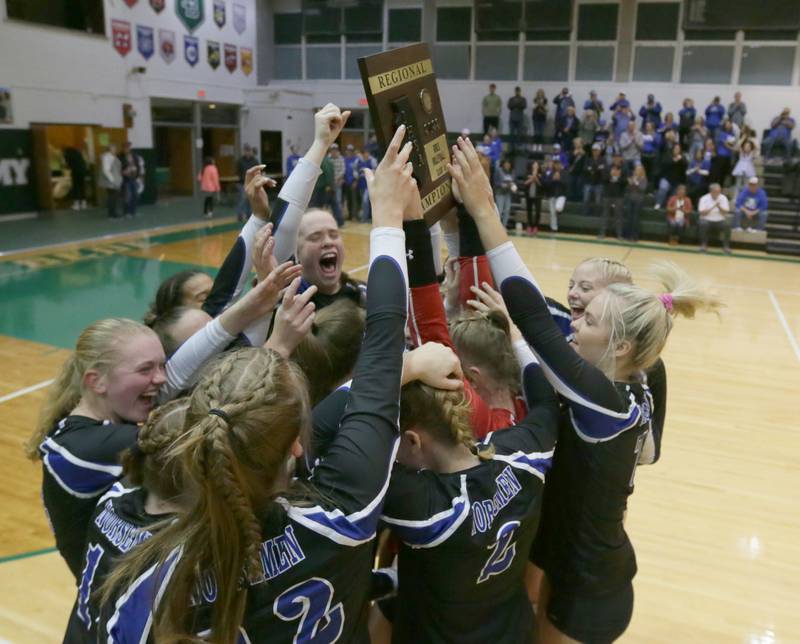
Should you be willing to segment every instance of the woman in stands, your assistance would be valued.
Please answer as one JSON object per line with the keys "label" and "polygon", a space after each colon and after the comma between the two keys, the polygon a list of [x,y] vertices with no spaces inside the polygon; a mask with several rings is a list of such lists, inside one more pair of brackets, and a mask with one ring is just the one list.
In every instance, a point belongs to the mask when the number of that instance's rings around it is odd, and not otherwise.
{"label": "woman in stands", "polygon": [[324,458],[315,468],[310,488],[292,487],[287,460],[303,455],[299,440],[308,425],[310,412],[305,385],[299,370],[275,352],[262,349],[241,349],[226,356],[197,386],[191,398],[185,431],[170,450],[180,462],[186,486],[197,492],[185,514],[131,552],[119,565],[114,585],[105,590],[118,601],[105,603],[98,633],[112,641],[188,639],[199,633],[214,641],[310,641],[366,641],[366,614],[373,539],[398,441],[397,424],[407,304],[402,215],[409,203],[420,199],[408,160],[412,144],[399,148],[406,128],[400,127],[374,177],[368,172],[374,211],[366,330],[341,428]]}
{"label": "woman in stands", "polygon": [[477,171],[477,158],[471,145],[459,138],[450,170],[470,214],[474,217],[509,314],[541,363],[550,382],[566,400],[568,409],[561,417],[558,447],[545,492],[542,522],[532,553],[545,572],[539,615],[541,642],[612,642],[626,630],[633,608],[632,579],[636,571],[635,555],[622,525],[636,467],[645,444],[652,408],[652,398],[641,373],[654,364],[664,347],[676,314],[692,317],[698,309],[717,311],[720,301],[697,286],[674,265],[663,266],[657,271],[666,291],[660,296],[633,285],[612,284],[592,300],[574,326],[575,335],[572,348],[550,316],[542,293],[501,226],[497,225],[491,202],[491,188]]}

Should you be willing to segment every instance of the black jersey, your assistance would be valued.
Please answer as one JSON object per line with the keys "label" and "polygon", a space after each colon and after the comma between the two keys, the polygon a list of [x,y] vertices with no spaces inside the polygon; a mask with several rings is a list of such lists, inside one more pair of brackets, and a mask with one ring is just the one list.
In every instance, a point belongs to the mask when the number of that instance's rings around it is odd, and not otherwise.
{"label": "black jersey", "polygon": [[69,619],[64,642],[71,644],[97,642],[97,622],[100,612],[95,592],[101,585],[111,571],[116,560],[152,535],[148,527],[170,515],[152,515],[145,512],[146,491],[139,487],[126,487],[118,481],[99,500],[89,524],[81,576],[78,588],[78,596]]}
{"label": "black jersey", "polygon": [[[400,382],[407,305],[403,233],[396,229],[373,230],[373,259],[368,278],[372,295],[368,301],[365,337],[354,372],[354,378],[338,434],[316,466],[310,480],[317,503],[295,503],[289,498],[280,498],[261,516],[263,579],[250,585],[240,642],[368,642],[366,619],[371,590],[372,544],[388,484],[389,471],[397,450]],[[111,607],[105,607],[99,633],[108,642],[142,642],[148,639],[152,622],[152,606],[168,588],[170,575],[182,553],[178,547],[165,562],[144,572]],[[214,580],[206,574],[195,593],[195,631],[202,633],[207,626],[216,593]]]}
{"label": "black jersey", "polygon": [[122,476],[122,468],[119,464],[119,454],[136,442],[138,429],[135,425],[117,424],[107,420],[101,421],[82,416],[74,415],[62,419],[39,446],[43,467],[42,493],[44,505],[54,533],[57,548],[78,581],[81,573],[84,549],[88,525],[98,499]]}
{"label": "black jersey", "polygon": [[395,465],[382,519],[402,542],[398,563],[399,588],[393,619],[393,641],[423,643],[527,643],[533,639],[533,614],[524,581],[529,551],[538,527],[545,474],[551,463],[557,433],[558,399],[535,363],[525,367],[525,389],[531,411],[519,425],[487,435],[481,446],[493,445],[496,455],[467,470],[443,474]]}
{"label": "black jersey", "polygon": [[627,586],[636,572],[635,554],[622,524],[628,497],[632,492],[634,473],[649,431],[653,403],[649,390],[644,383],[613,383],[598,369],[582,359],[569,345],[549,312],[543,295],[510,242],[490,251],[490,261],[511,316],[540,361],[548,379],[565,400],[559,428],[559,440],[545,492],[541,526],[533,549],[533,560],[546,571],[552,584],[578,595],[589,596],[606,594]]}

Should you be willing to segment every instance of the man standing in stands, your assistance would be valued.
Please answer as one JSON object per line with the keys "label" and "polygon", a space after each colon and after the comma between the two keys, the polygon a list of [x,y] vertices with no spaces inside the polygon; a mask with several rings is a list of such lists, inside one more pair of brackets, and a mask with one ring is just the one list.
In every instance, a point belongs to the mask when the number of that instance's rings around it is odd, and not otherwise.
{"label": "man standing in stands", "polygon": [[248,216],[250,211],[249,203],[245,191],[245,177],[248,170],[258,163],[253,153],[253,150],[249,144],[243,145],[243,155],[239,160],[237,166],[237,170],[239,181],[238,187],[239,193],[239,198],[237,206],[237,219],[241,222],[245,220]]}
{"label": "man standing in stands", "polygon": [[509,131],[511,139],[511,151],[512,155],[516,153],[516,148],[519,143],[521,137],[524,136],[526,127],[525,120],[525,112],[527,108],[527,100],[522,95],[520,87],[515,87],[515,95],[509,99],[507,106],[509,110]]}
{"label": "man standing in stands", "polygon": [[705,109],[706,121],[706,125],[711,139],[716,141],[717,132],[721,125],[726,113],[725,108],[721,105],[719,96],[716,96],[710,105]]}
{"label": "man standing in stands", "polygon": [[121,190],[123,200],[124,216],[131,218],[135,217],[138,199],[138,181],[140,174],[140,169],[143,165],[143,161],[140,161],[139,155],[133,152],[130,142],[126,142],[123,146],[123,151],[120,157],[122,180]]}
{"label": "man standing in stands", "polygon": [[598,120],[604,110],[603,102],[598,98],[595,90],[590,91],[589,99],[586,100],[583,107],[584,111],[593,111],[596,115]]}
{"label": "man standing in stands", "polygon": [[636,165],[641,162],[641,155],[644,144],[644,138],[642,132],[638,131],[635,121],[629,121],[627,130],[620,136],[619,143],[620,148],[625,165],[625,169],[628,175],[632,175]]}
{"label": "man standing in stands", "polygon": [[564,87],[559,95],[554,98],[553,102],[556,107],[555,121],[556,131],[558,134],[563,128],[563,122],[567,115],[568,107],[575,107],[575,103],[567,87]]}
{"label": "man standing in stands", "polygon": [[[736,211],[734,217],[734,231],[742,231],[742,222],[749,224],[747,228],[748,232],[764,231],[766,226],[767,217],[768,199],[765,190],[759,186],[759,181],[757,177],[751,177],[748,182],[748,186],[741,191],[736,200]],[[755,228],[752,226],[755,222]]]}
{"label": "man standing in stands", "polygon": [[743,128],[745,121],[745,117],[747,113],[747,109],[746,104],[742,101],[741,92],[737,91],[734,96],[734,101],[729,104],[728,111],[728,116],[732,123],[740,130]]}
{"label": "man standing in stands", "polygon": [[657,131],[661,125],[661,119],[662,105],[655,98],[653,94],[648,94],[647,100],[646,104],[642,105],[640,109],[639,114],[642,119],[641,131],[644,131],[648,122],[652,122]]}
{"label": "man standing in stands", "polygon": [[790,115],[790,110],[787,106],[771,123],[771,129],[764,141],[764,156],[769,160],[772,156],[772,151],[775,144],[780,143],[784,150],[784,156],[787,160],[792,154],[793,143],[792,142],[792,133],[795,126],[795,121]]}
{"label": "man standing in stands", "polygon": [[499,119],[502,108],[502,100],[495,92],[497,86],[493,83],[489,85],[489,93],[483,97],[482,102],[483,130],[484,134],[489,133],[491,127],[499,129]]}

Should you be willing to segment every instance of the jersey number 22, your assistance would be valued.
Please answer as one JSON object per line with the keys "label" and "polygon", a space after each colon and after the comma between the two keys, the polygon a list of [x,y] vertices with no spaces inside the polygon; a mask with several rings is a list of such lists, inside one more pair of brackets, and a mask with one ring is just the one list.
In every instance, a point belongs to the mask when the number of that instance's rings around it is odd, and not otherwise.
{"label": "jersey number 22", "polygon": [[273,609],[276,616],[285,621],[293,621],[299,619],[300,623],[293,641],[294,644],[329,644],[337,641],[342,631],[344,623],[344,611],[341,602],[331,607],[333,588],[329,581],[321,578],[313,577],[289,588],[275,599]]}

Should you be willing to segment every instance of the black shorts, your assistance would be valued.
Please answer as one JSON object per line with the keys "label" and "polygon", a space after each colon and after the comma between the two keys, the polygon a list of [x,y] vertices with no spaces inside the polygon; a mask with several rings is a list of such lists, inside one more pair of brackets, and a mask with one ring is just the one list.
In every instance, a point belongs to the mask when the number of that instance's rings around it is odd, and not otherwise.
{"label": "black shorts", "polygon": [[566,635],[585,644],[604,644],[611,643],[623,634],[631,621],[634,599],[633,584],[615,592],[601,597],[583,597],[575,595],[567,589],[561,589],[551,584],[549,602],[547,608],[547,617],[556,628]]}

